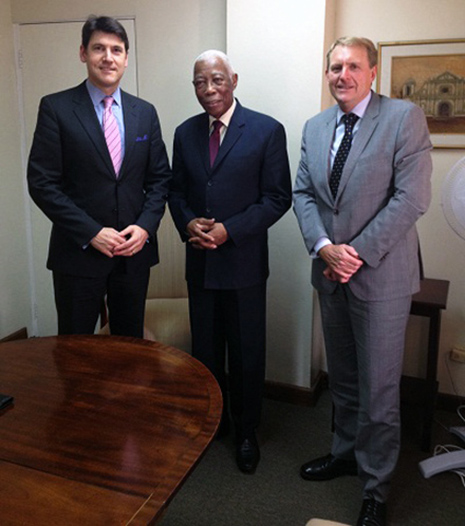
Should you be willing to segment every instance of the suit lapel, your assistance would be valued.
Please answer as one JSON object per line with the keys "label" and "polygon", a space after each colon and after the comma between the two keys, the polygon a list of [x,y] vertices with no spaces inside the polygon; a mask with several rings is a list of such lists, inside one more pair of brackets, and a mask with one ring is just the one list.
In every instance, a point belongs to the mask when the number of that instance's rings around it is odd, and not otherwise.
{"label": "suit lapel", "polygon": [[137,134],[139,116],[137,111],[136,104],[125,92],[121,91],[125,134],[125,149],[123,161],[118,178],[123,178],[125,174],[125,169],[134,150],[135,142]]}
{"label": "suit lapel", "polygon": [[211,171],[210,165],[209,150],[209,118],[207,112],[199,115],[197,122],[198,129],[195,135],[195,139],[197,143],[197,148],[196,150],[201,158],[201,161],[207,174]]}
{"label": "suit lapel", "polygon": [[[326,121],[325,126],[320,132],[321,134],[322,146],[317,150],[317,154],[319,157],[317,165],[322,167],[321,172],[324,176],[320,179],[321,189],[321,194],[326,196],[328,203],[332,203],[333,199],[329,185],[330,165],[330,153],[336,126],[337,106],[334,106],[328,113],[328,117]],[[317,140],[321,139],[317,136]]]}
{"label": "suit lapel", "polygon": [[337,198],[338,200],[343,190],[348,183],[360,156],[365,149],[372,135],[378,124],[378,120],[380,105],[379,96],[372,92],[372,97],[365,113],[361,121],[357,134],[343,170],[338,191]]}
{"label": "suit lapel", "polygon": [[218,154],[213,165],[212,170],[213,172],[219,166],[242,135],[243,131],[243,127],[245,124],[242,106],[238,102],[229,124],[228,129],[219,149]]}
{"label": "suit lapel", "polygon": [[77,89],[73,98],[74,112],[77,118],[80,122],[83,128],[95,146],[97,153],[109,170],[109,175],[115,178],[115,173],[109,152],[106,143],[104,135],[99,122],[91,99],[84,82]]}

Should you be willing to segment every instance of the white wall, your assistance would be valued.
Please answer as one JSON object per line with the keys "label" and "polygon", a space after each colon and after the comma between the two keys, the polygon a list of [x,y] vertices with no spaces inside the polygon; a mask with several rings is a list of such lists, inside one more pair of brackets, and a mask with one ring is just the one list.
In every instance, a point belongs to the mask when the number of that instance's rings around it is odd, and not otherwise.
{"label": "white wall", "polygon": [[[243,105],[272,116],[282,122],[287,130],[288,146],[293,181],[295,176],[299,160],[301,134],[305,119],[320,111],[322,92],[322,56],[324,52],[325,0],[294,0],[290,3],[279,0],[229,0],[227,11],[227,52],[240,78],[236,94]],[[271,274],[268,286],[268,314],[267,379],[307,387],[311,384],[312,291],[310,284],[310,260],[301,238],[293,212],[289,211],[270,231],[270,258]]]}
{"label": "white wall", "polygon": [[0,231],[0,338],[26,326],[30,329],[30,289],[25,211],[24,189],[21,168],[21,140],[16,81],[13,29],[9,2],[0,2],[0,69],[2,73],[0,77],[0,175],[1,182],[0,201],[1,226]]}
{"label": "white wall", "polygon": [[[0,233],[0,336],[30,323],[26,223],[24,218],[23,179],[20,152],[20,134],[14,73],[13,36],[9,4],[13,23],[85,19],[89,13],[135,16],[138,56],[130,58],[138,60],[140,96],[154,103],[159,111],[166,143],[170,150],[175,125],[200,110],[191,86],[192,62],[200,52],[209,48],[223,49],[229,53],[240,77],[237,94],[245,105],[273,115],[284,123],[287,129],[293,177],[297,167],[301,129],[305,120],[330,102],[322,76],[324,51],[335,36],[358,33],[375,41],[414,40],[463,37],[464,0],[412,0],[408,3],[398,0],[326,0],[111,0],[50,0],[40,3],[35,0],[12,0],[0,2],[0,59],[3,73],[0,79],[0,161],[2,180],[0,207],[2,226]],[[268,379],[302,386],[310,386],[310,358],[312,335],[312,291],[309,283],[310,267],[295,220],[290,213],[271,230],[271,276],[269,290],[269,356],[267,373]],[[430,212],[419,222],[427,276],[452,280],[448,307],[443,318],[441,356],[445,356],[452,344],[465,341],[465,289],[464,268],[465,242],[448,229],[440,207],[440,189],[443,178],[452,165],[465,154],[465,150],[434,151],[433,203]],[[406,363],[406,371],[422,375],[423,361],[421,357],[426,327],[421,320],[413,320],[409,334],[414,349]],[[440,368],[440,392],[453,392],[449,376],[441,359]],[[452,364],[451,370],[457,385],[465,385],[465,366]]]}

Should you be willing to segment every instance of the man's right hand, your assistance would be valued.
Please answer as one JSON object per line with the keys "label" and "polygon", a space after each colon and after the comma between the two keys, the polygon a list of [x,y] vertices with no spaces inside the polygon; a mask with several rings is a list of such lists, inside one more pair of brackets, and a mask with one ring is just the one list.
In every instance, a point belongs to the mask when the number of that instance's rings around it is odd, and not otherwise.
{"label": "man's right hand", "polygon": [[326,263],[328,266],[324,273],[325,276],[332,281],[337,281],[341,283],[347,283],[354,274],[359,270],[363,263],[355,249],[349,245],[342,244],[338,245],[329,244],[321,248],[318,254]]}
{"label": "man's right hand", "polygon": [[113,253],[116,248],[117,247],[126,241],[125,237],[120,235],[118,231],[110,227],[103,227],[96,236],[92,239],[90,243],[94,248],[110,258],[112,258],[114,254]]}
{"label": "man's right hand", "polygon": [[187,233],[189,236],[189,243],[191,243],[194,248],[212,250],[218,248],[213,237],[207,233],[214,227],[215,219],[199,218],[195,218],[189,222],[186,228]]}

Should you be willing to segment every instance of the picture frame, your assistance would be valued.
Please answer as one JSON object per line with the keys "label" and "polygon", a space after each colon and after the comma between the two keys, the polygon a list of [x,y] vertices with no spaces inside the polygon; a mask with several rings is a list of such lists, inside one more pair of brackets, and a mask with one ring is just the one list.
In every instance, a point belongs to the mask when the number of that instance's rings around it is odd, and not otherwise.
{"label": "picture frame", "polygon": [[434,148],[455,149],[465,149],[465,39],[383,42],[378,43],[378,72],[376,84],[377,92],[390,97],[410,100],[421,107],[425,112]]}

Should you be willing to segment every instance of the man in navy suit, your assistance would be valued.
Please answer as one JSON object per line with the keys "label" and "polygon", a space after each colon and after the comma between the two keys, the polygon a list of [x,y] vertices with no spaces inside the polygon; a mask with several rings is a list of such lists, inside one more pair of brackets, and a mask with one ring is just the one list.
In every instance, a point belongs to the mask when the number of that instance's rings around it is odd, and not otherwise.
{"label": "man in navy suit", "polygon": [[[30,194],[34,201],[53,223],[47,265],[52,270],[58,319],[58,334],[93,334],[105,295],[107,299],[111,334],[142,337],[146,294],[151,266],[158,262],[156,231],[163,215],[169,186],[170,169],[156,111],[152,105],[122,91],[119,85],[128,63],[128,36],[120,22],[108,17],[90,17],[83,26],[80,60],[87,65],[88,79],[77,87],[41,99],[37,124],[30,155],[27,175]],[[107,98],[116,122],[113,129],[118,145],[119,163],[114,162],[103,131],[105,116],[104,102]]]}
{"label": "man in navy suit", "polygon": [[[195,61],[193,82],[197,98],[205,112],[188,120],[178,127],[175,134],[173,161],[173,179],[169,202],[171,212],[182,239],[186,244],[186,278],[188,283],[193,355],[205,364],[214,374],[222,388],[225,404],[220,434],[226,433],[228,428],[228,390],[226,384],[225,361],[226,347],[228,358],[230,408],[236,434],[236,458],[239,469],[247,474],[255,471],[260,455],[255,433],[260,419],[262,393],[265,373],[266,281],[269,273],[267,231],[289,208],[291,203],[291,185],[284,127],[272,118],[245,108],[232,96],[238,81],[226,54],[216,51],[206,51]],[[216,138],[220,146],[216,156],[215,147],[209,149],[209,143]]]}

